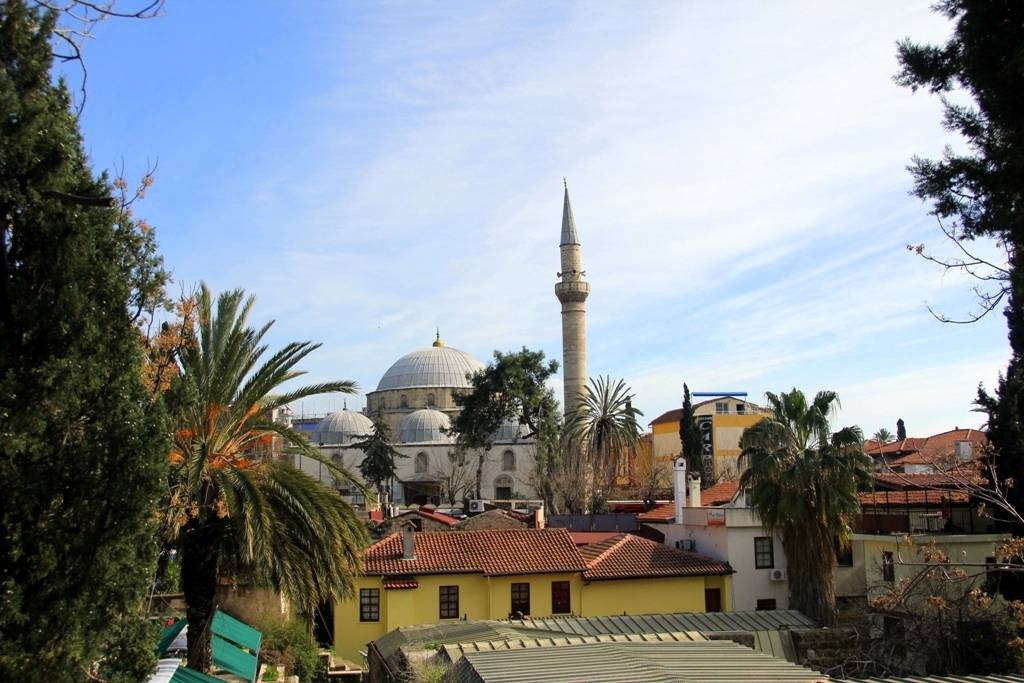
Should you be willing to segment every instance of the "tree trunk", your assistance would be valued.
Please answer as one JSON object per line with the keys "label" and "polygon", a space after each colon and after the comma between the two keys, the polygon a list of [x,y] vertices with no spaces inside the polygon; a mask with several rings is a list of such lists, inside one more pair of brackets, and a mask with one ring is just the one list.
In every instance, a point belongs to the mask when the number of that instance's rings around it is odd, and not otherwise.
{"label": "tree trunk", "polygon": [[183,535],[181,569],[188,624],[187,639],[188,667],[207,674],[212,667],[212,621],[216,607],[216,594],[218,575],[217,537],[220,525],[193,521],[186,526]]}
{"label": "tree trunk", "polygon": [[475,491],[477,500],[482,498],[481,492],[482,488],[482,473],[486,451],[478,455],[478,462],[475,480]]}
{"label": "tree trunk", "polygon": [[832,536],[826,529],[818,528],[813,530],[805,529],[799,534],[793,533],[783,534],[782,543],[787,558],[788,580],[790,595],[790,608],[799,611],[817,622],[822,626],[834,626],[837,620],[833,570],[834,560],[834,550]]}

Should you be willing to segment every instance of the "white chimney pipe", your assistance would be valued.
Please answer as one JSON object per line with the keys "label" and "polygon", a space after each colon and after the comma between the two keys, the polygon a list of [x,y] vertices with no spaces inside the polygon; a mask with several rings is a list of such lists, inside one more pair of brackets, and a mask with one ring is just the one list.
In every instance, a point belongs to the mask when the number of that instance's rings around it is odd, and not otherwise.
{"label": "white chimney pipe", "polygon": [[690,502],[689,507],[701,507],[701,480],[699,476],[694,476],[689,481]]}
{"label": "white chimney pipe", "polygon": [[684,511],[686,495],[686,463],[685,458],[680,457],[675,460],[674,469],[674,492],[675,514],[675,524],[683,524]]}

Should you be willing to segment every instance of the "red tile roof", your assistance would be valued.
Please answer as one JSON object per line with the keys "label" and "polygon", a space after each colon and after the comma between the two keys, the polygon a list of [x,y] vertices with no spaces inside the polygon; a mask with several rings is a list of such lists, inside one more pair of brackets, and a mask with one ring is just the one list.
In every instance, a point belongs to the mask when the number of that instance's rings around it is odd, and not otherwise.
{"label": "red tile roof", "polygon": [[946,473],[879,473],[875,474],[876,487],[879,485],[901,489],[940,488],[955,488],[968,483],[973,483],[977,484],[984,483],[984,479],[975,471],[957,471],[952,474]]}
{"label": "red tile roof", "polygon": [[861,505],[874,507],[920,505],[937,506],[947,502],[952,503],[969,503],[970,497],[968,493],[961,491],[937,490],[910,490],[908,491],[882,491],[863,493],[858,494]]}
{"label": "red tile roof", "polygon": [[414,512],[422,517],[449,526],[454,526],[461,520],[435,511],[422,508],[420,508]]}
{"label": "red tile roof", "polygon": [[637,520],[641,522],[660,523],[670,523],[674,521],[675,517],[674,503],[667,503],[657,505],[649,511],[637,515]]}
{"label": "red tile roof", "polygon": [[957,441],[968,441],[973,444],[973,456],[979,455],[987,444],[986,433],[971,429],[959,429],[959,428],[927,437],[913,437],[881,445],[873,439],[865,441],[864,452],[871,456],[884,456],[894,465],[917,464],[934,464],[946,466],[955,459],[956,454],[955,450]]}
{"label": "red tile roof", "polygon": [[584,546],[604,541],[610,538],[619,536],[622,532],[611,531],[606,532],[570,532],[570,536],[577,547]]}
{"label": "red tile roof", "polygon": [[726,480],[709,487],[701,492],[701,502],[703,506],[715,506],[725,504],[731,501],[734,497],[739,488],[739,480]]}
{"label": "red tile roof", "polygon": [[416,559],[402,560],[403,546],[401,533],[394,533],[368,548],[364,554],[364,573],[368,575],[391,575],[469,573],[481,573],[487,575],[502,575],[583,571],[585,565],[566,529],[508,529],[450,532],[415,532]]}
{"label": "red tile roof", "polygon": [[609,539],[580,548],[581,553],[588,563],[583,575],[586,580],[599,580],[631,578],[682,576],[717,575],[734,573],[728,564],[699,554],[682,551],[630,534],[620,534]]}
{"label": "red tile roof", "polygon": [[383,585],[385,589],[393,590],[396,589],[413,589],[418,588],[419,584],[415,577],[407,576],[396,576],[392,577],[385,577],[383,580]]}

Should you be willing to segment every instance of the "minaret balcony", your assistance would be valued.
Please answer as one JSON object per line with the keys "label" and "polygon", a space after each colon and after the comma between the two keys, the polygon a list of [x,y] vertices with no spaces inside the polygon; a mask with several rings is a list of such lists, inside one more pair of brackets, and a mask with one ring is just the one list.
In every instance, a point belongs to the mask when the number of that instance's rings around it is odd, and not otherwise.
{"label": "minaret balcony", "polygon": [[570,280],[555,283],[555,293],[560,302],[564,303],[571,302],[584,302],[590,293],[590,284],[582,280]]}

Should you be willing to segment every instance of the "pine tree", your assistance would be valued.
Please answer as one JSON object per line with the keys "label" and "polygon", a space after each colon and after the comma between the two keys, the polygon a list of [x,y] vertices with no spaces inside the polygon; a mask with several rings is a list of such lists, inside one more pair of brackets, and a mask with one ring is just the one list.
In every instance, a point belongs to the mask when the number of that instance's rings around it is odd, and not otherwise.
{"label": "pine tree", "polygon": [[[988,414],[988,440],[996,456],[1000,478],[1020,482],[1009,490],[1009,500],[1018,509],[1024,509],[1024,262],[1024,111],[1024,69],[1021,65],[1024,52],[1024,4],[1016,0],[943,0],[935,8],[954,22],[954,33],[944,45],[921,45],[906,39],[899,44],[898,57],[902,67],[896,82],[913,89],[923,88],[944,97],[945,127],[960,134],[968,144],[968,154],[956,153],[948,147],[941,161],[915,158],[911,167],[917,196],[933,201],[933,215],[953,223],[948,231],[964,240],[980,237],[994,238],[1006,249],[1009,261],[1003,293],[1008,295],[1005,313],[1012,355],[994,396],[979,390],[978,403]],[[959,104],[960,99],[946,99],[945,94],[961,90],[971,97],[972,104]],[[1004,295],[987,299],[990,310]]]}
{"label": "pine tree", "polygon": [[681,454],[686,460],[688,472],[699,475],[703,475],[704,466],[703,459],[703,447],[701,435],[697,426],[688,385],[684,382],[683,404],[679,427],[680,438],[682,447]]}
{"label": "pine tree", "polygon": [[358,467],[363,480],[374,487],[377,492],[379,504],[383,507],[390,502],[391,485],[396,477],[396,458],[408,457],[395,449],[391,444],[390,437],[390,430],[382,415],[378,414],[373,423],[373,433],[365,436],[361,441],[352,444],[352,448],[363,450],[364,456]]}
{"label": "pine tree", "polygon": [[52,83],[49,39],[56,17],[14,0],[0,4],[0,259],[0,537],[0,676],[8,680],[80,681],[94,675],[108,681],[143,679],[154,663],[154,630],[143,618],[144,597],[151,582],[156,554],[154,513],[165,482],[169,437],[163,408],[151,400],[141,381],[141,339],[133,318],[137,304],[161,289],[165,278],[150,234],[136,226],[111,198],[111,182],[92,176],[65,85]]}

